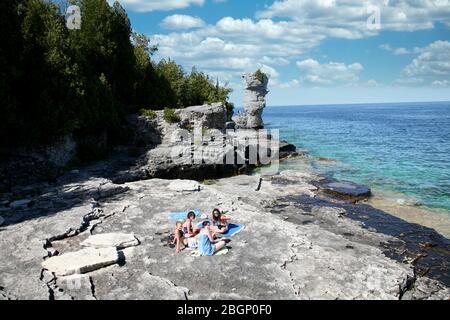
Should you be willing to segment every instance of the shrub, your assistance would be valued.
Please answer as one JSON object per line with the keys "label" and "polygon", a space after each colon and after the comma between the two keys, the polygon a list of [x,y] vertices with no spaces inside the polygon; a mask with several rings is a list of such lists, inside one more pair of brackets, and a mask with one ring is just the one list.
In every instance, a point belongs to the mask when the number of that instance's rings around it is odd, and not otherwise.
{"label": "shrub", "polygon": [[182,129],[185,129],[190,131],[194,130],[194,125],[191,123],[186,123],[182,125]]}
{"label": "shrub", "polygon": [[207,185],[213,185],[217,183],[218,181],[219,180],[211,179],[206,179],[202,181],[202,184]]}
{"label": "shrub", "polygon": [[156,112],[154,110],[148,109],[141,109],[140,112],[141,115],[144,116],[151,118],[155,118],[156,116]]}
{"label": "shrub", "polygon": [[177,123],[181,121],[180,117],[176,114],[174,109],[169,108],[165,108],[164,111],[164,116],[163,116],[165,121],[169,123]]}
{"label": "shrub", "polygon": [[260,70],[262,69],[258,69],[255,73],[256,74],[254,74],[257,80],[261,82],[263,82],[264,78],[266,75],[265,73]]}

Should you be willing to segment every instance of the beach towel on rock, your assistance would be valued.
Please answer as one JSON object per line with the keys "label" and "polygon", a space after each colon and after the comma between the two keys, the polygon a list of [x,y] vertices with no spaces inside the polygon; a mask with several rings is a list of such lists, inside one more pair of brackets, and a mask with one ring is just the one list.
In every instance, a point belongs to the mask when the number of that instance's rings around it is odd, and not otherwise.
{"label": "beach towel on rock", "polygon": [[[220,250],[214,253],[213,256],[218,256],[227,254],[229,251],[229,249],[225,247]],[[190,255],[196,257],[202,256],[198,249],[191,251]]]}
{"label": "beach towel on rock", "polygon": [[[244,225],[230,223],[228,226],[228,231],[224,234],[219,235],[222,237],[231,237],[235,235],[246,228],[245,227]],[[198,224],[197,223],[197,227],[201,229],[203,221]]]}
{"label": "beach towel on rock", "polygon": [[186,220],[187,216],[187,214],[191,211],[193,211],[195,213],[196,217],[199,217],[201,215],[201,211],[199,209],[195,209],[193,210],[184,211],[178,212],[173,212],[169,213],[169,220],[175,221],[182,220]]}

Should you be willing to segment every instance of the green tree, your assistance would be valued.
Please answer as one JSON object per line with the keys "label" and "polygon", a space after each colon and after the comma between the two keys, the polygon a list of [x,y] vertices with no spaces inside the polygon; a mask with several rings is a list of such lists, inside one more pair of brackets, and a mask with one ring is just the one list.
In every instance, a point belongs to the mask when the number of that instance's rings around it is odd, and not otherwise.
{"label": "green tree", "polygon": [[7,146],[12,145],[17,141],[9,137],[16,137],[17,131],[15,128],[18,126],[23,127],[19,112],[19,101],[18,97],[20,96],[19,79],[21,75],[20,58],[19,54],[22,50],[23,43],[20,30],[21,22],[18,13],[19,6],[23,2],[18,0],[4,0],[0,2],[0,29],[2,32],[2,39],[0,42],[0,115],[2,118],[2,124],[0,127],[0,146]]}

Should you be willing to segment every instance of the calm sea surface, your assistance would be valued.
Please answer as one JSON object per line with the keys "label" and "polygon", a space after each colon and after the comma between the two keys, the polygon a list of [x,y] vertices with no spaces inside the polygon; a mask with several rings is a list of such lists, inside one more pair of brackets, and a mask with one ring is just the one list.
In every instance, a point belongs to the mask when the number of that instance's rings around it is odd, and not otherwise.
{"label": "calm sea surface", "polygon": [[[308,151],[310,155],[319,160],[313,162],[313,167],[317,172],[337,178],[365,184],[373,188],[405,195],[415,200],[415,205],[444,209],[450,211],[450,102],[437,103],[339,105],[272,107],[265,108],[264,121],[268,129],[279,129],[282,138]],[[295,162],[289,162],[286,166],[295,167]],[[320,158],[325,158],[336,161],[328,161]]]}

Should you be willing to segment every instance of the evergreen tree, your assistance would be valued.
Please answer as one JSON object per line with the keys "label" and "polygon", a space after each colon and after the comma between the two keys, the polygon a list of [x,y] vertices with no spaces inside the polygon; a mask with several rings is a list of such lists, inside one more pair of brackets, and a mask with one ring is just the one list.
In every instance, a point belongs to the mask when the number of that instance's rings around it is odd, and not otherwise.
{"label": "evergreen tree", "polygon": [[23,2],[18,0],[2,0],[0,3],[0,29],[2,32],[2,41],[0,41],[0,114],[2,118],[2,124],[0,127],[0,146],[5,146],[14,145],[15,141],[8,136],[13,136],[17,133],[15,129],[18,126],[23,127],[19,111],[19,103],[18,98],[20,94],[19,86],[18,82],[21,70],[20,65],[19,54],[22,50],[22,39],[20,30],[21,22],[18,14],[19,6]]}
{"label": "evergreen tree", "polygon": [[[157,49],[145,35],[133,33],[127,14],[117,1],[111,6],[104,0],[68,0],[60,5],[48,0],[1,0],[0,5],[0,25],[3,35],[0,45],[0,113],[2,120],[0,131],[0,147],[47,143],[67,134],[73,134],[80,141],[87,141],[86,137],[106,136],[116,138],[121,135],[120,124],[126,114],[142,109],[159,109],[181,107],[219,101],[227,104],[228,96],[231,90],[213,81],[205,74],[193,68],[189,75],[174,60],[162,60],[157,64],[152,61],[152,55]],[[69,4],[77,4],[82,11],[81,29],[68,29],[63,15]],[[87,150],[87,154],[95,152]]]}

